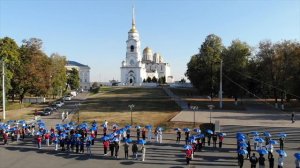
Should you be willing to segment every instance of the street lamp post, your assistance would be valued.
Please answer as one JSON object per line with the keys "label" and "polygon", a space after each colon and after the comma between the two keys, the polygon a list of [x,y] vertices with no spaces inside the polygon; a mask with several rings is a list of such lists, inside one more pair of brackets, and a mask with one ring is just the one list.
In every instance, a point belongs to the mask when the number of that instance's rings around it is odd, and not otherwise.
{"label": "street lamp post", "polygon": [[192,111],[193,109],[194,115],[194,119],[193,126],[195,129],[195,117],[196,119],[195,115],[195,111],[198,110],[198,106],[191,106]]}
{"label": "street lamp post", "polygon": [[131,126],[133,123],[132,112],[134,107],[136,106],[133,104],[128,105],[129,109],[130,107],[131,117]]}
{"label": "street lamp post", "polygon": [[5,70],[4,72],[5,67],[5,63],[3,57],[2,60],[2,95],[3,101],[2,99],[3,107],[3,120],[7,119],[6,118],[5,103],[5,98],[6,100],[5,93]]}
{"label": "street lamp post", "polygon": [[79,125],[80,119],[80,114],[79,105],[82,105],[79,103],[74,105],[76,106],[75,107],[77,111],[77,122]]}
{"label": "street lamp post", "polygon": [[208,105],[208,107],[210,110],[210,124],[211,122],[211,112],[214,107],[214,105]]}

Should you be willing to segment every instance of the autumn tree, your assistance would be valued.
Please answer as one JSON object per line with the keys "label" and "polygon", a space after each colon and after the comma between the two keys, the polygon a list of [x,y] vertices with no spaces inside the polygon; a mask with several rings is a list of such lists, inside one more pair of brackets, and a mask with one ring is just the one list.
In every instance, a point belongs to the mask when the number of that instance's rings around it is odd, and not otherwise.
{"label": "autumn tree", "polygon": [[[20,57],[19,48],[15,41],[12,39],[8,37],[3,37],[5,38],[0,38],[0,57],[1,61],[4,61],[5,65],[5,84],[6,92],[10,93],[11,96],[14,101],[15,90],[14,81],[14,73],[15,75],[20,64]],[[1,75],[2,73],[2,66],[1,68]]]}
{"label": "autumn tree", "polygon": [[219,64],[222,52],[224,47],[223,46],[221,38],[213,34],[211,34],[207,36],[205,40],[201,46],[198,54],[193,55],[187,65],[187,70],[185,74],[191,82],[198,90],[204,94],[210,94],[212,98],[217,92],[219,77],[218,73],[219,71]]}
{"label": "autumn tree", "polygon": [[243,95],[244,91],[238,86],[231,81],[237,82],[240,84],[239,85],[244,87],[246,86],[247,78],[246,78],[240,75],[243,74],[247,74],[247,69],[249,57],[251,56],[251,51],[250,46],[246,43],[239,40],[234,40],[229,47],[225,48],[222,53],[223,65],[224,65],[223,72],[230,80],[225,78],[223,85],[224,85],[224,90],[225,94],[231,97],[233,96],[235,99],[235,103],[237,103],[237,99],[238,97]]}
{"label": "autumn tree", "polygon": [[51,66],[51,74],[50,78],[51,82],[51,86],[50,91],[53,96],[62,95],[62,94],[65,90],[66,85],[67,81],[67,74],[65,66],[67,62],[65,56],[62,56],[56,53],[55,53],[50,56]]}
{"label": "autumn tree", "polygon": [[78,89],[80,87],[80,83],[79,72],[77,69],[73,68],[70,70],[68,70],[67,75],[67,82],[71,89],[72,90]]}
{"label": "autumn tree", "polygon": [[47,92],[51,85],[50,81],[51,71],[51,62],[49,58],[42,50],[42,40],[36,38],[32,38],[28,40],[23,40],[23,44],[20,48],[20,57],[21,63],[17,73],[15,74],[18,87],[19,87],[20,100],[22,101],[26,93],[36,96],[46,96]]}

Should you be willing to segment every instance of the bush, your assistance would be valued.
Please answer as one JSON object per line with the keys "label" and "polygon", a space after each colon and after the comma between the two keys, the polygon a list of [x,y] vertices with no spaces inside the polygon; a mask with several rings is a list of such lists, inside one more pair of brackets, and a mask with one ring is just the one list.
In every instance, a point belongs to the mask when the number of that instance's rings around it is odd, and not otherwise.
{"label": "bush", "polygon": [[91,90],[90,91],[95,94],[100,92],[100,87],[94,87],[96,88],[91,88]]}

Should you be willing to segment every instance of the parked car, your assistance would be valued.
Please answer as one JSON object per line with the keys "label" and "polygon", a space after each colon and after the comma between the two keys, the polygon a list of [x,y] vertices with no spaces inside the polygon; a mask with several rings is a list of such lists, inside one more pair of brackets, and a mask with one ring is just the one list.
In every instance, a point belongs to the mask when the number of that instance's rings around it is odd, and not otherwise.
{"label": "parked car", "polygon": [[69,101],[72,99],[71,96],[66,96],[65,95],[64,100]]}
{"label": "parked car", "polygon": [[41,116],[48,116],[52,114],[52,108],[48,107],[44,109],[42,109],[44,110],[39,113]]}
{"label": "parked car", "polygon": [[57,107],[61,107],[65,104],[64,103],[60,101],[56,101],[55,103]]}
{"label": "parked car", "polygon": [[50,113],[50,116],[54,111],[54,109],[50,107],[45,107],[47,108],[44,108],[43,112],[46,113]]}

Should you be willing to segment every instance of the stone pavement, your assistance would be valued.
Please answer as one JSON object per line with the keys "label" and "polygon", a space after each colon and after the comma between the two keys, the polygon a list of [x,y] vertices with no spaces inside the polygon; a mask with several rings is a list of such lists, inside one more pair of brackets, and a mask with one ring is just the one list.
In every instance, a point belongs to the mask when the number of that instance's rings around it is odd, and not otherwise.
{"label": "stone pavement", "polygon": [[[260,131],[258,132],[268,131],[277,138],[275,135],[280,132],[284,132],[288,134],[286,141],[285,149],[289,156],[285,160],[285,168],[291,168],[295,167],[293,154],[300,151],[299,140],[300,142],[300,134],[299,123],[291,124],[289,120],[289,115],[282,113],[277,114],[267,113],[231,112],[222,112],[212,111],[212,121],[220,120],[221,130],[227,134],[224,140],[224,149],[215,149],[211,147],[207,147],[201,152],[196,152],[195,157],[189,166],[185,166],[185,156],[183,152],[183,142],[179,145],[174,143],[175,137],[175,133],[171,134],[163,134],[164,139],[163,144],[152,143],[146,145],[146,162],[131,159],[127,160],[123,159],[125,154],[121,145],[118,159],[107,156],[103,156],[103,145],[97,138],[95,144],[92,148],[92,156],[90,157],[86,154],[77,154],[58,151],[54,151],[54,146],[44,147],[39,151],[30,138],[23,142],[14,142],[4,146],[0,144],[0,156],[1,168],[18,168],[23,167],[38,168],[42,167],[45,168],[62,167],[66,168],[99,167],[130,167],[134,168],[155,167],[181,168],[186,167],[202,167],[200,168],[211,167],[219,168],[228,167],[237,167],[235,137],[235,132],[241,132],[248,133],[251,131]],[[52,126],[57,123],[61,122],[60,117],[61,111],[56,114],[42,118],[47,122],[48,126]],[[209,122],[209,111],[196,111],[196,122]],[[183,111],[178,115],[181,122],[187,119],[192,122],[193,116],[193,111]],[[80,99],[66,104],[64,110],[72,110],[75,102],[76,104],[84,99]],[[244,167],[250,167],[249,161],[245,159]],[[277,155],[275,152],[275,167],[277,163]],[[268,165],[266,160],[266,167]],[[131,151],[128,153],[131,155]]]}
{"label": "stone pavement", "polygon": [[164,91],[165,91],[168,96],[172,98],[172,100],[174,100],[179,107],[181,107],[182,110],[188,110],[188,105],[186,101],[185,103],[185,101],[181,99],[182,98],[178,96],[173,93],[169,88],[170,87],[162,87]]}
{"label": "stone pavement", "polygon": [[[38,150],[35,144],[34,145],[31,138],[26,139],[26,141],[18,143],[16,142],[4,146],[0,145],[0,154],[1,168],[18,168],[22,167],[39,168],[42,166],[44,168],[62,167],[66,168],[99,167],[120,167],[143,168],[149,167],[166,168],[203,167],[201,168],[211,167],[218,168],[227,167],[231,168],[234,167],[238,167],[237,164],[235,148],[236,148],[235,139],[231,137],[233,134],[224,139],[224,147],[221,149],[209,147],[205,147],[203,152],[196,152],[190,166],[185,166],[185,155],[183,151],[183,141],[179,145],[174,143],[174,140],[164,140],[162,144],[153,143],[149,144],[146,144],[146,158],[145,163],[140,160],[134,160],[130,158],[127,160],[124,159],[124,154],[123,145],[120,146],[119,157],[118,159],[108,156],[103,156],[103,146],[101,142],[99,142],[99,137],[96,141],[95,144],[92,148],[92,156],[90,157],[86,154],[78,154],[59,151],[54,151],[54,146],[47,147],[43,146],[41,150]],[[299,150],[299,146],[298,142],[289,142],[284,146],[289,156],[285,160],[285,168],[290,168],[294,167],[294,159],[293,154]],[[169,139],[175,139],[175,134],[163,135]],[[245,160],[244,167],[250,167],[249,161]],[[277,155],[275,152],[275,166],[277,163]],[[132,154],[130,149],[129,154],[130,156]],[[268,166],[267,161],[265,166]],[[299,131],[297,133],[299,136]]]}
{"label": "stone pavement", "polygon": [[[300,128],[300,121],[297,121],[295,123],[291,123],[291,116],[285,112],[278,111],[276,112],[266,112],[244,111],[221,111],[211,110],[213,111],[204,110],[195,111],[195,121],[199,123],[210,123],[210,112],[211,114],[211,120],[213,124],[217,119],[220,123],[220,125],[234,125],[255,126],[278,127],[289,127]],[[184,110],[171,119],[171,121],[193,122],[194,118],[194,111]],[[300,112],[296,113],[296,120],[300,117]]]}

